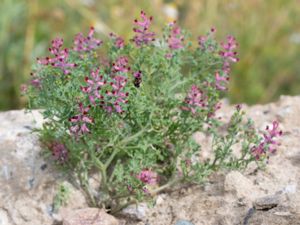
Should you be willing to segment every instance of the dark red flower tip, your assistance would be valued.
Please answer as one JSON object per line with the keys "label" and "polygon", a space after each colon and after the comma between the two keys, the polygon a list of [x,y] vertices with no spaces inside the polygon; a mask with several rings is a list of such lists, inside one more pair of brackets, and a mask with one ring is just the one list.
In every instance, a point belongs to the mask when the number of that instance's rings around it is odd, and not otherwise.
{"label": "dark red flower tip", "polygon": [[85,79],[86,82],[90,79],[86,76]]}

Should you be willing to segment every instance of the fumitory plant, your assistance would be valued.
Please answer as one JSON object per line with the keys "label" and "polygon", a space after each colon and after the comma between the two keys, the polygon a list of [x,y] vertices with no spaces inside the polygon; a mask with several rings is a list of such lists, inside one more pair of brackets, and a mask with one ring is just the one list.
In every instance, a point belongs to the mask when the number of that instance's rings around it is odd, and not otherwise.
{"label": "fumitory plant", "polygon": [[[52,41],[49,56],[37,59],[37,63],[34,67],[30,84],[22,87],[29,100],[29,109],[39,108],[45,119],[44,125],[39,131],[43,145],[59,166],[67,171],[86,193],[91,205],[108,208],[114,213],[133,202],[150,199],[157,193],[180,183],[198,183],[203,181],[210,173],[219,169],[230,169],[245,168],[250,161],[266,161],[277,143],[276,138],[281,134],[276,121],[267,129],[262,137],[257,133],[251,120],[243,119],[244,113],[239,104],[228,122],[222,122],[216,113],[221,107],[220,98],[227,89],[231,65],[238,61],[236,50],[238,45],[234,37],[228,36],[224,42],[218,43],[214,37],[216,31],[213,27],[205,36],[199,36],[197,46],[193,46],[192,42],[186,39],[190,36],[174,22],[164,28],[161,37],[151,30],[152,18],[141,12],[140,19],[134,20],[133,36],[131,40],[125,40],[115,34],[110,34],[106,42],[96,39],[93,26],[85,37],[81,32],[75,36],[73,44],[70,48],[63,48],[63,39],[57,38]],[[202,132],[212,139],[211,158],[201,158],[201,147],[193,138],[194,132]],[[99,176],[97,185],[91,183],[91,176]],[[239,152],[233,151],[239,145]],[[97,53],[102,48],[100,58]]]}

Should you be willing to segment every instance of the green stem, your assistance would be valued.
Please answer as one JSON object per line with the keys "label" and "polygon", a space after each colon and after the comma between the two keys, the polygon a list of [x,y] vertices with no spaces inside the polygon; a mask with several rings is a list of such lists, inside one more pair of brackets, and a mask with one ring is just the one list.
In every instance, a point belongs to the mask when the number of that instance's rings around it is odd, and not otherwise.
{"label": "green stem", "polygon": [[111,214],[115,214],[120,211],[124,208],[130,205],[135,203],[136,204],[137,204],[137,200],[132,200],[130,201],[129,201],[117,207],[111,211]]}
{"label": "green stem", "polygon": [[177,183],[181,181],[183,179],[174,178],[176,179],[173,179],[167,183],[163,185],[152,191],[149,192],[151,193],[149,194],[154,195],[168,188]]}

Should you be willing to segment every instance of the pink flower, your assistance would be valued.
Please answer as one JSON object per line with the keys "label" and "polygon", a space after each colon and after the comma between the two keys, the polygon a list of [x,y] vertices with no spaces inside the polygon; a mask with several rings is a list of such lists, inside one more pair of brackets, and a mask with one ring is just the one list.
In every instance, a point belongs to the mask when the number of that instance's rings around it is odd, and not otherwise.
{"label": "pink flower", "polygon": [[282,131],[280,130],[278,130],[279,124],[277,121],[273,121],[272,125],[273,125],[272,129],[270,129],[268,125],[266,128],[266,130],[267,132],[263,134],[263,139],[259,145],[252,148],[251,151],[254,157],[258,160],[263,156],[268,156],[268,153],[275,153],[276,151],[277,150],[273,147],[281,144],[274,139],[282,135]]}
{"label": "pink flower", "polygon": [[227,75],[226,77],[220,76],[221,75],[217,72],[216,71],[215,78],[215,85],[217,90],[221,90],[222,91],[227,90],[227,87],[226,86],[228,82],[229,78]]}
{"label": "pink flower", "polygon": [[70,127],[70,132],[74,134],[77,137],[86,133],[90,133],[90,131],[88,127],[87,128],[87,124],[93,124],[93,119],[87,116],[88,112],[89,111],[91,107],[89,106],[84,108],[82,103],[79,103],[79,114],[76,115],[70,118],[69,121],[74,124]]}
{"label": "pink flower", "polygon": [[182,49],[184,47],[183,45],[184,37],[181,33],[181,29],[173,23],[173,24],[169,25],[172,27],[171,32],[169,36],[168,41],[169,48],[174,50],[178,49]]}
{"label": "pink flower", "polygon": [[85,81],[87,84],[87,86],[83,87],[81,87],[82,92],[86,93],[89,95],[89,99],[92,104],[95,105],[96,105],[96,101],[97,99],[101,99],[102,100],[104,98],[99,92],[104,85],[106,84],[106,80],[104,80],[103,76],[98,74],[100,70],[99,68],[95,70],[97,71],[91,71],[91,73],[90,77],[86,77],[85,80]]}
{"label": "pink flower", "polygon": [[110,83],[112,90],[106,92],[107,100],[106,102],[103,102],[103,108],[109,113],[113,111],[113,110],[118,113],[123,113],[124,111],[122,107],[123,106],[128,103],[128,102],[127,98],[129,94],[128,92],[124,92],[123,90],[126,85],[127,81],[127,78],[123,76],[118,75],[113,78],[113,82]]}
{"label": "pink flower", "polygon": [[124,40],[123,38],[116,35],[112,33],[110,33],[110,36],[111,38],[114,42],[115,47],[121,49],[119,48],[123,48],[125,45]]}
{"label": "pink flower", "polygon": [[232,36],[228,36],[227,39],[227,43],[221,43],[221,45],[223,48],[223,50],[219,53],[223,58],[224,59],[223,68],[222,68],[224,73],[229,74],[230,70],[230,64],[233,63],[237,62],[240,60],[236,57],[237,53],[235,50],[236,49],[238,45],[234,37]]}
{"label": "pink flower", "polygon": [[118,58],[117,59],[115,63],[113,63],[113,71],[114,73],[121,72],[125,73],[129,71],[130,69],[130,67],[127,67],[128,63],[128,58],[126,56],[122,56]]}
{"label": "pink flower", "polygon": [[212,27],[214,28],[211,28],[209,33],[207,34],[209,35],[203,36],[199,36],[198,39],[198,43],[200,47],[201,50],[205,50],[214,51],[214,47],[210,45],[208,45],[208,41],[213,37],[216,32],[216,28]]}
{"label": "pink flower", "polygon": [[132,30],[136,33],[134,37],[133,36],[133,41],[134,41],[137,47],[139,47],[143,45],[144,44],[146,45],[150,43],[155,40],[155,33],[153,32],[148,31],[151,24],[152,18],[153,17],[149,17],[149,19],[143,11],[142,10],[140,15],[142,19],[143,20],[139,21],[136,19],[134,20],[134,24],[137,26]]}
{"label": "pink flower", "polygon": [[48,49],[53,56],[54,57],[38,58],[37,59],[38,63],[44,65],[50,65],[54,67],[62,69],[65,75],[70,73],[70,69],[75,67],[78,66],[74,63],[68,63],[69,51],[68,49],[61,49],[61,48],[63,44],[63,39],[59,38],[57,38],[52,41],[52,47]]}
{"label": "pink flower", "polygon": [[154,185],[157,184],[158,180],[158,176],[157,173],[147,169],[145,169],[141,171],[137,176],[138,179],[142,182],[146,184]]}
{"label": "pink flower", "polygon": [[60,163],[63,163],[67,161],[68,159],[68,152],[67,148],[63,144],[56,142],[55,142],[51,144],[50,149],[52,152],[52,154],[55,160],[56,160]]}
{"label": "pink flower", "polygon": [[87,52],[91,51],[95,49],[102,44],[102,41],[95,38],[94,39],[94,34],[95,30],[94,27],[90,27],[90,30],[87,37],[84,37],[82,33],[78,33],[75,37],[74,41],[74,45],[73,50],[79,52]]}
{"label": "pink flower", "polygon": [[196,85],[192,85],[192,86],[186,98],[185,97],[185,102],[187,105],[188,106],[181,108],[186,111],[191,111],[194,115],[196,112],[197,108],[205,107],[206,105],[205,100],[206,102],[206,97],[204,96],[202,91],[200,90],[199,89]]}

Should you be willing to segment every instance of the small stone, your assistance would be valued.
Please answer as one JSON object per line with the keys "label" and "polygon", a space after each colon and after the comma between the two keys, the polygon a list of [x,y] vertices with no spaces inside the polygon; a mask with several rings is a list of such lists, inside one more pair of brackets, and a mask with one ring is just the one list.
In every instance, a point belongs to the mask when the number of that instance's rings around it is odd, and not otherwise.
{"label": "small stone", "polygon": [[179,220],[174,224],[177,225],[194,225],[194,224],[186,220]]}
{"label": "small stone", "polygon": [[271,196],[267,196],[257,199],[254,203],[254,207],[258,210],[268,210],[276,207],[280,202],[280,196],[278,195],[269,195]]}
{"label": "small stone", "polygon": [[82,209],[74,210],[69,210],[67,209],[62,212],[63,221],[63,225],[82,225],[80,224],[89,225],[119,225],[119,221],[111,215],[107,214],[104,209],[92,208],[86,208]]}
{"label": "small stone", "polygon": [[149,208],[146,203],[141,203],[137,205],[131,205],[122,210],[122,213],[129,216],[139,220],[144,220],[146,216],[148,211],[149,211]]}

